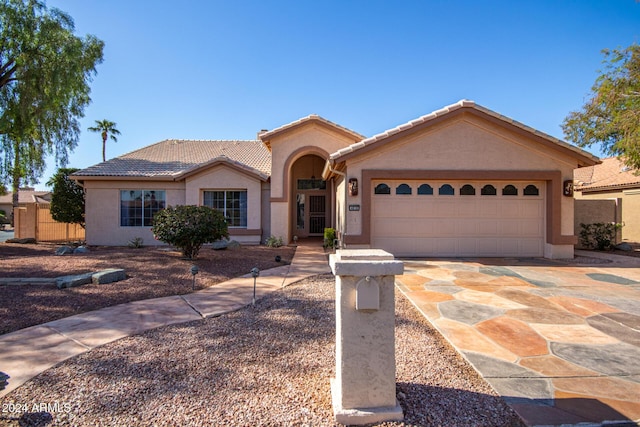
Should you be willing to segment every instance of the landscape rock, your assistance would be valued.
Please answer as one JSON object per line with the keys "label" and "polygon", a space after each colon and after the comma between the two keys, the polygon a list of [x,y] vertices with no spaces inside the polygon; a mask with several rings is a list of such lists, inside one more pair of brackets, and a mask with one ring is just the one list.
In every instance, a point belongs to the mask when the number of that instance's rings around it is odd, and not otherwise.
{"label": "landscape rock", "polygon": [[227,245],[227,249],[232,250],[236,250],[240,249],[241,245],[240,243],[234,240],[230,240]]}
{"label": "landscape rock", "polygon": [[74,249],[72,247],[68,246],[62,246],[58,248],[57,248],[55,252],[55,255],[63,255],[72,254],[74,253]]}
{"label": "landscape rock", "polygon": [[60,289],[66,288],[75,287],[87,284],[92,283],[92,275],[95,273],[83,273],[85,274],[63,276],[56,278],[56,286]]}
{"label": "landscape rock", "polygon": [[8,382],[7,380],[11,377],[3,372],[0,372],[0,390],[4,390],[8,383]]}
{"label": "landscape rock", "polygon": [[60,289],[80,286],[93,283],[94,284],[103,284],[115,282],[126,279],[126,274],[124,269],[106,269],[98,272],[93,272],[76,275],[61,276],[55,279],[56,286]]}
{"label": "landscape rock", "polygon": [[629,251],[633,251],[633,249],[631,245],[628,243],[624,242],[619,244],[614,246],[614,247],[616,250]]}
{"label": "landscape rock", "polygon": [[28,244],[33,244],[37,243],[37,242],[35,238],[13,238],[11,239],[6,240],[7,243]]}
{"label": "landscape rock", "polygon": [[82,253],[86,253],[90,252],[88,248],[85,246],[80,246],[76,248],[73,251],[74,254]]}
{"label": "landscape rock", "polygon": [[228,240],[218,240],[212,243],[212,249],[217,250],[222,250],[227,249],[229,242]]}
{"label": "landscape rock", "polygon": [[105,284],[115,282],[126,279],[126,274],[124,269],[108,269],[92,274],[92,284]]}

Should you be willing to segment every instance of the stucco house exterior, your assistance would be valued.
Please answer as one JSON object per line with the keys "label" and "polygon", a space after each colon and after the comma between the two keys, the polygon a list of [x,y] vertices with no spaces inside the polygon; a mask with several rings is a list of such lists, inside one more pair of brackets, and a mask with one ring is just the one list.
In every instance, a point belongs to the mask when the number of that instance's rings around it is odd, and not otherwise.
{"label": "stucco house exterior", "polygon": [[579,223],[614,222],[623,224],[623,228],[619,231],[618,242],[627,242],[640,243],[640,171],[636,171],[627,167],[616,157],[604,158],[600,164],[578,169],[574,173],[574,181],[576,204],[576,233],[579,233]]}
{"label": "stucco house exterior", "polygon": [[142,237],[147,245],[152,243],[151,220],[154,212],[166,206],[184,204],[207,205],[224,211],[232,238],[247,244],[258,244],[271,235],[290,243],[295,237],[322,236],[325,227],[335,228],[342,245],[351,248],[379,247],[399,256],[500,256],[565,258],[573,256],[574,234],[573,197],[563,195],[563,183],[573,181],[573,169],[597,164],[599,160],[593,155],[465,99],[369,138],[314,114],[271,130],[260,131],[257,140],[241,141],[165,140],[77,172],[73,176],[86,190],[86,240],[90,245],[123,245],[135,237]]}

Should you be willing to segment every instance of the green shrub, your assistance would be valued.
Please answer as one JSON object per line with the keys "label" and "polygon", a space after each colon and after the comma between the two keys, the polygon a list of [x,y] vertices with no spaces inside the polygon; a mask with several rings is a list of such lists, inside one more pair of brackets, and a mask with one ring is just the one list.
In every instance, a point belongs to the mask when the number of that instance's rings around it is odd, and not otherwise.
{"label": "green shrub", "polygon": [[622,228],[622,224],[614,223],[596,223],[588,224],[580,223],[581,229],[579,237],[581,245],[587,248],[601,250],[606,250],[611,249],[611,247],[615,245],[615,239],[617,231]]}
{"label": "green shrub", "polygon": [[128,247],[133,248],[142,248],[144,245],[144,240],[140,237],[135,237],[128,242]]}
{"label": "green shrub", "polygon": [[179,206],[169,207],[156,213],[154,217],[152,231],[156,239],[172,245],[181,250],[184,257],[190,259],[196,258],[203,244],[213,242],[220,239],[229,237],[227,224],[222,213],[206,206]]}
{"label": "green shrub", "polygon": [[335,229],[331,228],[325,228],[324,231],[324,242],[323,244],[324,248],[329,248],[333,249],[335,244],[336,237],[336,233]]}
{"label": "green shrub", "polygon": [[269,247],[273,247],[275,248],[283,246],[283,241],[282,237],[280,237],[276,238],[276,237],[272,235],[265,241],[265,245]]}

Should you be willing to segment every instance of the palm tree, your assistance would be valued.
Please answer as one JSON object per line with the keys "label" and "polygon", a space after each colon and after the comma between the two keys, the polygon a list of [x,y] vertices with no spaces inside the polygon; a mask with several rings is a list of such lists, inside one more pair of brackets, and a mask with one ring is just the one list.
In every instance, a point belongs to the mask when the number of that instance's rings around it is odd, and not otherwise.
{"label": "palm tree", "polygon": [[109,137],[115,142],[117,142],[117,137],[114,135],[119,135],[120,131],[116,127],[116,123],[106,119],[102,120],[95,120],[96,125],[87,129],[90,131],[97,132],[101,133],[103,143],[102,146],[102,152],[103,162],[106,161],[106,142]]}

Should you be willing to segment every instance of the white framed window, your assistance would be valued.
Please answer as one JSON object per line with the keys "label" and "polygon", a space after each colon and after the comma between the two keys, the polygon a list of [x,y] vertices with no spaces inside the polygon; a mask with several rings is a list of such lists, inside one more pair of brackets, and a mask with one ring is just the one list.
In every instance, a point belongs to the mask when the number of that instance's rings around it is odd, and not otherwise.
{"label": "white framed window", "polygon": [[165,208],[166,202],[166,194],[164,190],[120,190],[120,226],[125,227],[148,227],[152,226],[153,217],[155,213]]}
{"label": "white framed window", "polygon": [[223,213],[229,227],[242,228],[247,228],[247,190],[208,190],[203,192],[203,204],[219,211]]}

